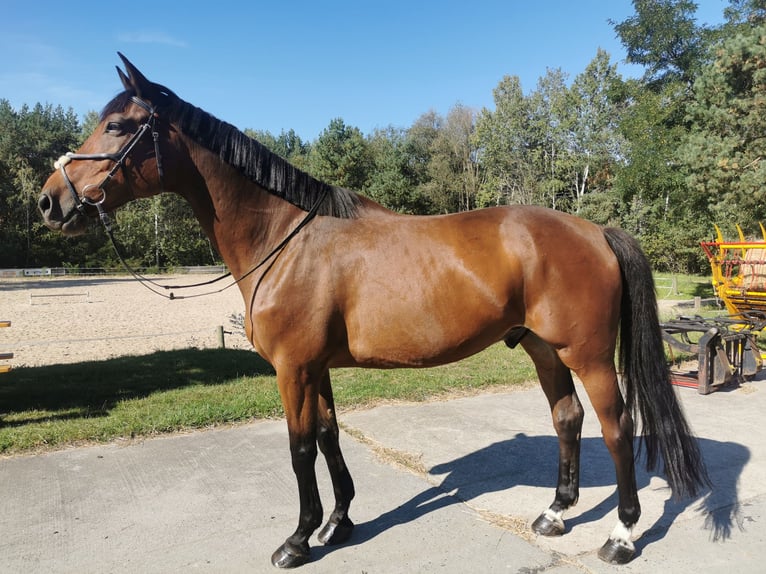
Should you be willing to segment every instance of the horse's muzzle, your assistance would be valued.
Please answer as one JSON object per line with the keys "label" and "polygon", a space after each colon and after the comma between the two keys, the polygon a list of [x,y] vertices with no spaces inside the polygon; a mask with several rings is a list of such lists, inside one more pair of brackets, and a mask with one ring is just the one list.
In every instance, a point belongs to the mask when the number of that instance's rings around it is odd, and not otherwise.
{"label": "horse's muzzle", "polygon": [[44,190],[38,199],[38,208],[47,227],[53,230],[62,232],[65,235],[73,236],[83,234],[87,226],[87,218],[78,211],[74,205],[69,206],[64,214],[65,208],[58,199],[48,191]]}

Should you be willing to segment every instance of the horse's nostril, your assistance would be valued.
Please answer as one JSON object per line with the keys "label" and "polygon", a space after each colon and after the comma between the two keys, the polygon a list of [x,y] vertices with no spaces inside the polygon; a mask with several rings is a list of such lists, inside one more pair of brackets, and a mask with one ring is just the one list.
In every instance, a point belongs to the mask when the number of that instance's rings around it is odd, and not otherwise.
{"label": "horse's nostril", "polygon": [[40,197],[38,201],[38,207],[40,211],[44,214],[50,211],[51,205],[51,201],[49,196],[47,193],[43,193]]}

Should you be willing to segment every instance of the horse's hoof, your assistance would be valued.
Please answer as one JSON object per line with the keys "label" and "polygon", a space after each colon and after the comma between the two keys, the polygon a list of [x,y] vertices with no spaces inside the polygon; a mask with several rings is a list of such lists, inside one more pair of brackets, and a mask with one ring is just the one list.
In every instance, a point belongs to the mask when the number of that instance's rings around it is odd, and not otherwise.
{"label": "horse's hoof", "polygon": [[532,524],[532,530],[539,535],[550,537],[563,535],[565,531],[565,527],[563,522],[559,516],[549,516],[548,512],[543,512]]}
{"label": "horse's hoof", "polygon": [[310,561],[310,551],[307,543],[304,548],[299,548],[291,544],[286,543],[281,546],[273,553],[271,558],[272,564],[276,567],[285,569],[298,567]]}
{"label": "horse's hoof", "polygon": [[343,543],[349,539],[354,529],[354,524],[347,516],[338,523],[331,520],[327,522],[327,523],[318,534],[318,540],[325,545],[335,545]]}
{"label": "horse's hoof", "polygon": [[626,564],[631,561],[635,554],[635,548],[632,544],[610,538],[599,550],[598,557],[606,563],[619,565]]}

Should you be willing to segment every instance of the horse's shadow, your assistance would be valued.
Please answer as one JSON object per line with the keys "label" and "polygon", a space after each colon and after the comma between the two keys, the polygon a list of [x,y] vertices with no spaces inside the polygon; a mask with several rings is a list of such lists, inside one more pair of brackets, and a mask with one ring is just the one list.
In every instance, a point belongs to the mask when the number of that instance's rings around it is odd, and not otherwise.
{"label": "horse's shadow", "polygon": [[[363,544],[395,526],[412,522],[427,514],[454,504],[466,502],[485,494],[507,490],[517,486],[530,486],[550,488],[550,499],[540,500],[540,512],[553,500],[557,473],[558,441],[555,436],[530,436],[520,433],[511,439],[493,444],[454,460],[434,466],[429,472],[433,476],[446,475],[438,485],[427,488],[407,501],[370,521],[357,524],[352,537],[344,546]],[[750,458],[750,449],[736,443],[698,439],[714,487],[697,499],[677,501],[670,499],[670,491],[661,515],[635,542],[639,556],[644,547],[663,538],[678,515],[691,505],[705,516],[705,526],[713,540],[725,540],[731,537],[735,525],[742,530],[737,487],[742,470]],[[581,488],[614,485],[614,469],[612,460],[601,438],[582,438]],[[579,525],[599,520],[617,506],[616,488],[608,497],[582,513],[565,520],[567,532]],[[638,489],[645,488],[656,473],[647,473],[642,460],[637,461],[636,477]],[[315,547],[316,559],[332,551],[330,547]]]}

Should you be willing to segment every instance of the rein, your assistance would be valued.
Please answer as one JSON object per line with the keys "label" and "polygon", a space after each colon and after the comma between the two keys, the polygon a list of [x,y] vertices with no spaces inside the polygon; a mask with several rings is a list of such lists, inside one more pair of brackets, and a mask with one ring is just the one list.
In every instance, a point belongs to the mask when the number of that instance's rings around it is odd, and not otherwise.
{"label": "rein", "polygon": [[[140,274],[129,265],[121,253],[114,235],[111,220],[103,205],[107,195],[106,187],[118,170],[124,168],[124,162],[145,133],[151,133],[154,144],[154,152],[161,187],[164,174],[159,144],[159,134],[155,126],[158,115],[152,106],[135,96],[131,96],[131,101],[148,112],[149,116],[123,147],[116,153],[80,154],[69,152],[59,158],[54,164],[54,168],[59,170],[74,200],[76,211],[87,217],[85,205],[96,207],[103,227],[121,264],[140,284],[157,295],[172,300],[199,297],[219,293],[237,284],[266,264],[269,260],[283,250],[290,241],[315,217],[322,203],[328,194],[328,189],[324,190],[304,217],[288,235],[257,264],[239,278],[220,289],[186,296],[176,296],[172,291],[167,295],[154,287],[166,290],[192,288],[210,285],[231,276],[230,272],[208,281],[183,285],[164,285]],[[98,185],[88,184],[83,189],[79,194],[66,171],[66,165],[77,160],[113,161],[114,165]],[[93,187],[100,192],[100,197],[94,200],[84,194]],[[74,212],[67,219],[73,216]]]}

